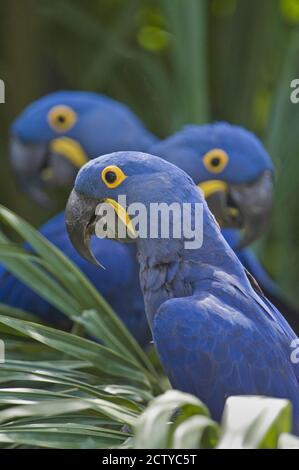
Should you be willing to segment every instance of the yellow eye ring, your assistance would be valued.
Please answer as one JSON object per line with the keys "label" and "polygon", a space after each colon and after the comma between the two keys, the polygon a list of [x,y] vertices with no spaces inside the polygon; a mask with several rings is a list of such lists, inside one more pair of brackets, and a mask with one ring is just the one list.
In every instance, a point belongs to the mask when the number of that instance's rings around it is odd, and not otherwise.
{"label": "yellow eye ring", "polygon": [[47,119],[49,124],[55,131],[60,132],[65,132],[69,130],[74,126],[77,121],[77,114],[71,107],[64,105],[57,105],[52,108],[48,113]]}
{"label": "yellow eye ring", "polygon": [[207,170],[212,173],[217,174],[217,173],[221,173],[227,165],[229,160],[229,156],[228,155],[224,150],[215,148],[217,149],[213,149],[204,155],[203,159],[203,163]]}
{"label": "yellow eye ring", "polygon": [[108,188],[115,188],[119,186],[127,177],[124,173],[119,167],[113,165],[105,167],[101,173],[101,177],[103,181]]}

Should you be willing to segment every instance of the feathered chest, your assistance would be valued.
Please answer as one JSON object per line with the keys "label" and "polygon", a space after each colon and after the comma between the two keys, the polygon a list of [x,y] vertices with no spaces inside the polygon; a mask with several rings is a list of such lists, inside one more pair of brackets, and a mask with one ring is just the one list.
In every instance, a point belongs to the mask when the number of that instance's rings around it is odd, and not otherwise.
{"label": "feathered chest", "polygon": [[161,304],[170,299],[174,298],[191,296],[193,293],[193,283],[190,274],[190,267],[184,261],[179,258],[176,261],[154,262],[149,258],[139,257],[140,269],[140,283],[144,298],[146,312],[150,323]]}

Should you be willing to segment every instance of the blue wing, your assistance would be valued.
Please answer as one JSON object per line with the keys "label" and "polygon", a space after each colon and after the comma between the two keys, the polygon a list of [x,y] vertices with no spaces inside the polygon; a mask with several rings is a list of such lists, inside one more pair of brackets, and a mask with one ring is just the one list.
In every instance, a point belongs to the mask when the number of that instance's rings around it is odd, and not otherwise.
{"label": "blue wing", "polygon": [[[234,297],[228,296],[222,304],[218,296],[210,292],[183,299],[173,299],[166,302],[160,307],[154,322],[153,335],[161,361],[169,377],[173,387],[196,395],[208,406],[214,419],[220,420],[226,398],[233,395],[256,394],[290,399],[294,405],[295,430],[299,433],[299,388],[298,381],[299,375],[298,366],[291,363],[290,356],[291,352],[290,339],[295,337],[291,329],[285,332],[276,319],[276,312],[270,318],[266,311],[271,306],[265,306],[265,312],[252,298],[247,301],[236,291]],[[244,308],[248,312],[248,316],[241,313]],[[230,302],[233,297],[234,305]]]}
{"label": "blue wing", "polygon": [[247,248],[246,249],[236,250],[237,245],[240,240],[240,235],[239,231],[232,229],[223,229],[222,234],[230,246],[230,247],[234,249],[239,259],[243,265],[255,278],[266,296],[283,314],[287,320],[294,329],[299,335],[299,312],[285,299],[283,294],[280,289],[266,271],[251,249]]}
{"label": "blue wing", "polygon": [[236,253],[239,259],[245,268],[252,274],[263,289],[276,295],[280,292],[278,287],[265,270],[257,258],[252,250],[247,248],[239,250],[236,249],[241,237],[239,231],[234,229],[223,229],[222,234],[230,246]]}

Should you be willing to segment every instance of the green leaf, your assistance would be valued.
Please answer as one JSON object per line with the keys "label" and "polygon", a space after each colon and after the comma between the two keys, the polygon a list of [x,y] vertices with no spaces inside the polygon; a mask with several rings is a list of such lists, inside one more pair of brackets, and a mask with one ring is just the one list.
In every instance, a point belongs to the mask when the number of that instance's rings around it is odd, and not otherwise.
{"label": "green leaf", "polygon": [[2,316],[0,316],[0,324],[6,325],[35,340],[71,356],[88,362],[100,371],[100,375],[104,375],[107,377],[116,377],[129,380],[132,384],[136,384],[142,387],[150,388],[150,385],[145,375],[137,369],[135,364],[130,360],[95,342],[61,331],[48,327],[24,321]]}
{"label": "green leaf", "polygon": [[27,446],[61,449],[92,449],[111,448],[119,446],[126,440],[127,436],[122,433],[104,428],[98,427],[85,426],[73,423],[61,425],[57,424],[53,426],[37,426],[39,425],[10,428],[0,428],[0,443],[9,443],[22,444]]}
{"label": "green leaf", "polygon": [[173,71],[169,85],[172,89],[172,96],[176,98],[171,100],[175,107],[171,114],[174,120],[173,126],[173,130],[177,130],[183,125],[190,123],[201,124],[207,122],[209,114],[209,98],[207,54],[207,1],[189,0],[187,9],[185,3],[180,0],[162,0],[161,4],[169,30],[172,35],[171,48],[171,63]]}
{"label": "green leaf", "polygon": [[39,323],[40,319],[31,313],[30,313],[18,308],[15,308],[0,302],[0,314],[2,314],[16,318],[25,320]]}
{"label": "green leaf", "polygon": [[[28,254],[23,248],[23,255],[19,255],[19,250],[16,251],[14,246],[10,244],[0,244],[0,260],[5,264],[6,268],[10,271],[19,279],[31,288],[35,292],[43,297],[51,304],[58,308],[63,313],[72,319],[76,315],[81,315],[81,310],[80,305],[68,292],[63,289],[55,279],[51,278],[41,266],[41,262],[35,264],[31,263],[32,259],[32,255]],[[34,259],[37,260],[36,256]]]}
{"label": "green leaf", "polygon": [[[122,342],[112,334],[106,321],[99,315],[97,311],[93,310],[85,310],[82,315],[74,319],[76,323],[80,324],[84,327],[88,334],[97,339],[100,340],[105,336],[105,344],[109,344],[109,347],[115,351],[123,355],[126,355],[126,348]],[[136,365],[136,367],[140,368],[140,364],[135,358],[130,356],[130,360],[133,360]]]}
{"label": "green leaf", "polygon": [[222,436],[217,448],[224,449],[236,449],[240,448],[245,449],[273,449],[277,447],[278,438],[281,433],[290,431],[291,425],[291,405],[287,400],[254,396],[228,397],[224,410],[222,424]]}
{"label": "green leaf", "polygon": [[37,403],[41,401],[45,401],[71,397],[66,394],[39,389],[19,388],[0,388],[0,405],[7,404],[21,405]]}
{"label": "green leaf", "polygon": [[[123,354],[133,361],[139,363],[141,368],[150,371],[150,379],[158,390],[159,386],[155,371],[147,357],[127,329],[108,304],[95,288],[74,264],[56,247],[52,244],[29,224],[11,211],[0,205],[0,220],[14,230],[30,244],[36,254],[40,256],[39,264],[30,262],[33,254],[29,253],[27,259],[24,259],[24,251],[16,250],[14,246],[8,244],[6,237],[2,238],[3,243],[0,247],[0,258],[14,274],[30,286],[33,290],[42,295],[64,313],[73,319],[84,311],[93,310],[99,312],[102,324],[105,324],[105,331],[110,330],[109,337],[103,333],[100,338],[103,343],[111,347],[115,346],[116,342],[120,342]],[[14,257],[6,255],[10,250]]]}
{"label": "green leaf", "polygon": [[6,428],[18,427],[32,425],[38,425],[41,427],[52,427],[56,425],[60,426],[65,424],[72,427],[72,424],[78,424],[82,426],[88,425],[86,426],[106,427],[109,429],[113,429],[117,430],[121,429],[123,425],[112,420],[106,417],[101,417],[100,413],[96,412],[92,410],[86,410],[88,411],[74,412],[70,414],[54,416],[40,416],[42,417],[35,416],[22,418],[18,419],[17,424],[3,424],[2,426]]}
{"label": "green leaf", "polygon": [[10,407],[0,411],[0,423],[15,423],[17,419],[28,417],[32,418],[34,416],[41,417],[45,417],[63,415],[75,412],[90,410],[94,410],[116,422],[129,425],[134,425],[136,421],[136,413],[107,399],[91,398],[58,398],[55,400],[39,402],[34,404]]}
{"label": "green leaf", "polygon": [[103,36],[106,31],[102,28],[101,24],[98,20],[87,13],[84,8],[78,6],[73,3],[70,3],[66,1],[62,1],[60,4],[60,8],[53,8],[53,4],[47,5],[43,4],[40,8],[41,14],[49,18],[51,22],[54,22],[62,25],[64,29],[69,28],[73,34],[77,35],[84,41],[90,41],[92,42],[98,38]]}
{"label": "green leaf", "polygon": [[[52,349],[44,345],[30,340],[26,338],[20,338],[9,335],[4,335],[2,332],[1,337],[2,341],[4,341],[5,347],[6,361],[8,357],[11,359],[19,359],[21,356],[23,361],[35,361],[38,356],[40,361],[44,359],[48,361],[56,361],[61,356],[60,352]],[[1,375],[0,380],[1,382]]]}
{"label": "green leaf", "polygon": [[[9,386],[10,387],[12,383],[16,384],[20,383],[32,386],[38,389],[42,387],[48,390],[52,389],[54,385],[59,386],[62,391],[75,395],[81,394],[83,396],[104,398],[108,393],[112,401],[125,404],[127,406],[132,406],[132,402],[136,403],[134,408],[138,410],[140,405],[136,408],[136,404],[146,402],[152,398],[151,394],[143,389],[121,384],[116,385],[111,383],[100,385],[103,380],[96,375],[78,370],[71,370],[73,366],[71,361],[53,361],[51,365],[46,362],[35,362],[15,361],[7,360],[1,367],[0,384]],[[88,363],[82,363],[82,367],[88,368]],[[122,401],[127,398],[130,401]]]}

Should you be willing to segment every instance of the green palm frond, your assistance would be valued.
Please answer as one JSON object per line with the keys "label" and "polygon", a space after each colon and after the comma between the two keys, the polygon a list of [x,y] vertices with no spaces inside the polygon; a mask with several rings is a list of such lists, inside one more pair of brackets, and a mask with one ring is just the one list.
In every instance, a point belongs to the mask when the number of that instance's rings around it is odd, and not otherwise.
{"label": "green palm frond", "polygon": [[[212,420],[205,405],[194,396],[173,390],[162,394],[164,379],[160,376],[159,365],[154,354],[148,357],[139,347],[111,309],[83,275],[64,255],[26,222],[15,214],[0,205],[0,219],[23,238],[31,248],[12,244],[6,236],[1,235],[0,259],[13,272],[31,287],[40,291],[88,334],[92,334],[99,342],[38,323],[30,313],[0,304],[0,336],[6,347],[5,363],[0,364],[0,448],[30,447],[53,448],[180,448],[281,448],[298,446],[296,438],[290,435],[291,425],[291,406],[286,400],[267,399],[260,397],[232,397],[227,401],[221,426]],[[241,420],[242,410],[249,410]]]}

